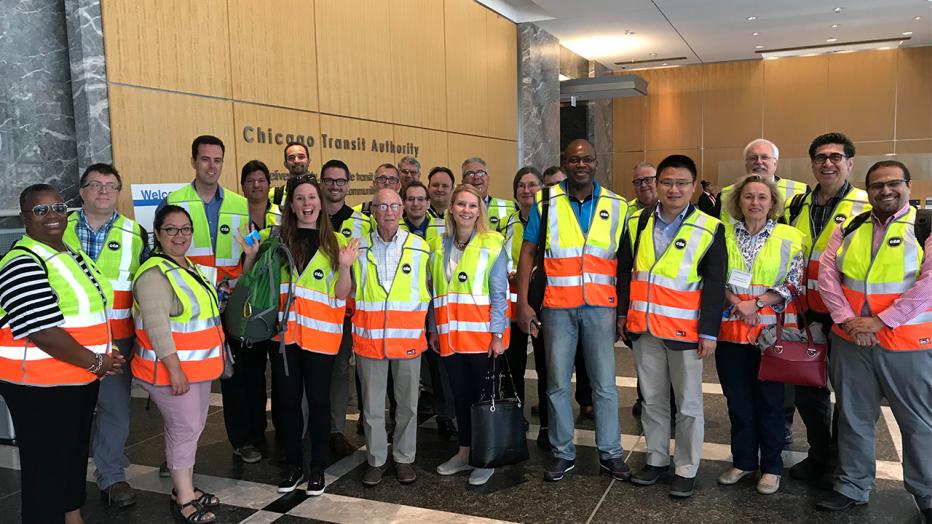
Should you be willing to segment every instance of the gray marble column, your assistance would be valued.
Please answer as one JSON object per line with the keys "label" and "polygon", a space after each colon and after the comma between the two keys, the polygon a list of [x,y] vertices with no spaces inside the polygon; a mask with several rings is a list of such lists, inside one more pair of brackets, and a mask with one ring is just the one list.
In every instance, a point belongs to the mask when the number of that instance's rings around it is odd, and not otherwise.
{"label": "gray marble column", "polygon": [[[599,160],[596,172],[596,180],[601,184],[609,189],[613,189],[613,118],[612,99],[588,101],[588,138],[595,148],[597,157]],[[606,67],[594,61],[589,61],[589,77],[611,76],[612,72]]]}
{"label": "gray marble column", "polygon": [[75,131],[77,146],[77,163],[81,170],[93,163],[101,162],[110,163],[112,158],[107,81],[105,63],[100,0],[64,0],[67,24]]}
{"label": "gray marble column", "polygon": [[520,23],[518,27],[518,46],[519,54],[518,69],[519,93],[518,112],[519,116],[518,135],[519,165],[532,165],[542,170],[549,166],[559,164],[560,152],[560,120],[559,105],[560,87],[559,83],[560,49],[559,41],[553,36],[532,23]]}

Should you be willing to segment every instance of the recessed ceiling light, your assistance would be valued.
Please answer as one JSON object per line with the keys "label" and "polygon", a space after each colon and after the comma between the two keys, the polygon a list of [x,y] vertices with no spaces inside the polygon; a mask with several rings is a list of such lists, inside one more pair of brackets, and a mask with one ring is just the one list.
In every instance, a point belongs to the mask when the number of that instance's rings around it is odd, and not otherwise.
{"label": "recessed ceiling light", "polygon": [[766,46],[761,45],[757,45],[756,47],[755,45],[755,49],[762,49]]}
{"label": "recessed ceiling light", "polygon": [[912,30],[900,33],[904,36],[909,36],[913,34]]}
{"label": "recessed ceiling light", "polygon": [[837,38],[831,37],[826,39],[826,42],[830,43],[838,41],[837,40]]}
{"label": "recessed ceiling light", "polygon": [[655,57],[659,55],[656,53],[649,53],[650,58],[651,57]]}
{"label": "recessed ceiling light", "polygon": [[833,9],[834,14],[835,13],[839,13],[844,9],[841,7],[837,7]]}
{"label": "recessed ceiling light", "polygon": [[633,35],[636,33],[633,31],[629,30],[625,30],[624,33],[624,35]]}
{"label": "recessed ceiling light", "polygon": [[754,21],[758,18],[755,16],[749,16],[745,19],[748,21]]}
{"label": "recessed ceiling light", "polygon": [[917,16],[912,19],[916,21],[922,20],[921,19],[922,17],[921,16]]}
{"label": "recessed ceiling light", "polygon": [[841,26],[838,24],[832,24],[830,27],[833,29],[838,28]]}
{"label": "recessed ceiling light", "polygon": [[752,36],[758,36],[761,34],[758,32],[754,32],[753,31]]}

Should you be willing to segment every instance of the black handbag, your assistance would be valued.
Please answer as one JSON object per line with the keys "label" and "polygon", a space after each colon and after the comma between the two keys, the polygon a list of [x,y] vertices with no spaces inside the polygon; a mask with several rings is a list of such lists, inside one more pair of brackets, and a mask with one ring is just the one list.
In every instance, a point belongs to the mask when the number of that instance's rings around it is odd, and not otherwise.
{"label": "black handbag", "polygon": [[528,303],[535,311],[539,313],[541,309],[547,281],[547,276],[544,267],[544,256],[546,248],[546,236],[548,224],[548,217],[550,194],[550,188],[544,188],[542,198],[542,208],[537,247],[534,262],[534,268],[532,273],[528,291]]}
{"label": "black handbag", "polygon": [[[470,465],[477,468],[492,468],[516,464],[529,458],[524,424],[522,404],[517,395],[507,358],[503,358],[512,388],[512,398],[504,398],[501,389],[501,374],[496,371],[496,358],[491,357],[489,371],[485,379],[479,401],[471,406],[471,444],[469,460]],[[486,398],[487,386],[491,386],[491,394]]]}

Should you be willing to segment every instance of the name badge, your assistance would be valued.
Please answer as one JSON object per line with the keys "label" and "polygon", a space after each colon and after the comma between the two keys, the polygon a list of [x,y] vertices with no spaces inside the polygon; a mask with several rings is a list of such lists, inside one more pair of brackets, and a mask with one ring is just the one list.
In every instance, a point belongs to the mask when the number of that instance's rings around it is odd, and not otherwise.
{"label": "name badge", "polygon": [[751,273],[747,271],[736,270],[732,270],[728,280],[728,284],[738,288],[747,288],[751,286],[752,277]]}

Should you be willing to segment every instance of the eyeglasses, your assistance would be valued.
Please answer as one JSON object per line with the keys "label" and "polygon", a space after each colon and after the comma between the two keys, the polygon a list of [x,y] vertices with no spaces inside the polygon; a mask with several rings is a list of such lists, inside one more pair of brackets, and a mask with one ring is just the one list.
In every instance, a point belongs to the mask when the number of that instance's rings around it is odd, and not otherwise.
{"label": "eyeglasses", "polygon": [[777,158],[769,155],[748,155],[746,158],[747,161],[752,162],[759,162],[757,161],[765,162],[777,159]]}
{"label": "eyeglasses", "polygon": [[416,196],[410,196],[405,198],[406,202],[411,203],[423,203],[429,200],[427,197],[420,196],[414,197]]}
{"label": "eyeglasses", "polygon": [[96,192],[107,193],[121,190],[121,188],[118,184],[114,183],[107,183],[103,184],[98,182],[90,182],[83,185],[82,188],[88,188]]}
{"label": "eyeglasses", "polygon": [[407,175],[417,175],[421,172],[417,169],[408,169],[402,168],[404,169],[400,169],[400,173]]}
{"label": "eyeglasses", "polygon": [[907,182],[905,179],[899,179],[883,182],[877,182],[866,185],[869,191],[877,192],[881,191],[886,188],[887,189],[894,190],[900,188],[903,184]]}
{"label": "eyeglasses", "polygon": [[483,170],[478,171],[468,171],[463,173],[463,179],[478,179],[488,177],[488,172]]}
{"label": "eyeglasses", "polygon": [[342,187],[349,183],[347,179],[322,178],[321,181],[323,185],[328,186],[335,186]]}
{"label": "eyeglasses", "polygon": [[183,236],[191,236],[193,232],[192,226],[184,226],[180,228],[172,226],[168,226],[160,229],[170,237],[176,237],[179,233]]}
{"label": "eyeglasses", "polygon": [[400,203],[393,203],[389,204],[385,203],[381,203],[379,204],[373,205],[374,208],[380,211],[384,212],[390,209],[396,212],[400,210],[402,206]]}
{"label": "eyeglasses", "polygon": [[589,164],[593,164],[596,160],[594,156],[588,156],[580,157],[574,156],[569,158],[565,161],[569,164],[583,164],[581,163]]}
{"label": "eyeglasses", "polygon": [[33,207],[31,212],[38,217],[46,216],[50,210],[59,215],[64,215],[68,211],[67,205],[63,202],[58,202],[51,204],[40,204]]}
{"label": "eyeglasses", "polygon": [[400,178],[396,177],[389,177],[384,175],[378,177],[375,179],[378,183],[383,185],[388,184],[397,184],[400,182]]}
{"label": "eyeglasses", "polygon": [[541,187],[539,183],[535,181],[534,182],[526,183],[520,183],[517,185],[517,189],[521,190],[522,189],[528,189],[536,191],[537,190]]}
{"label": "eyeglasses", "polygon": [[840,153],[832,153],[828,155],[824,154],[818,154],[812,157],[812,163],[816,165],[824,164],[825,160],[830,160],[834,164],[838,164],[848,156]]}
{"label": "eyeglasses", "polygon": [[665,179],[658,182],[659,184],[668,189],[672,188],[675,185],[677,189],[684,189],[689,186],[693,185],[694,181],[681,180]]}
{"label": "eyeglasses", "polygon": [[649,177],[644,177],[632,180],[632,184],[636,187],[647,185],[651,185],[656,180],[657,176],[647,176]]}

